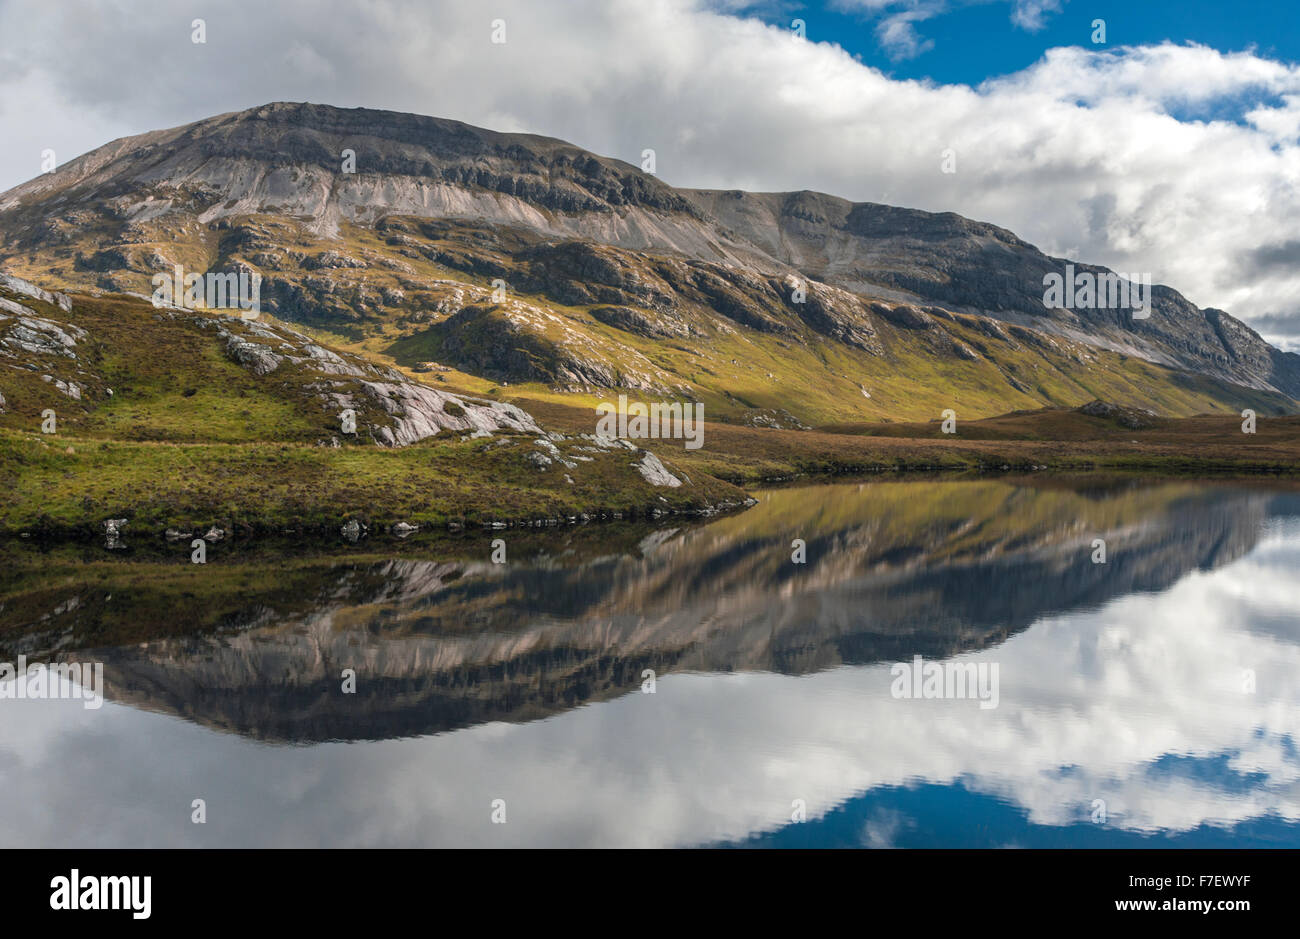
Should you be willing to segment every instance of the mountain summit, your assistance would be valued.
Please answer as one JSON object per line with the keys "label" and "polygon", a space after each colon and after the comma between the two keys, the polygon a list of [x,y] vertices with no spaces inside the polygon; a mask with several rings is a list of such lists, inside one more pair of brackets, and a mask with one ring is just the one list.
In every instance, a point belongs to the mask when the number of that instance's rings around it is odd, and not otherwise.
{"label": "mountain summit", "polygon": [[[1251,404],[1291,409],[1300,393],[1300,356],[1278,351],[1225,311],[1198,308],[1170,287],[1154,286],[1148,319],[1125,309],[1047,308],[1043,280],[1050,274],[1108,274],[1105,268],[1049,257],[1004,229],[958,216],[846,200],[816,192],[760,193],[675,188],[635,166],[544,136],[499,133],[448,120],[386,111],[276,103],[115,141],[0,195],[0,268],[62,288],[148,293],[151,276],[180,264],[194,271],[248,269],[263,274],[267,309],[279,317],[336,332],[408,366],[432,358],[470,374],[566,389],[616,387],[716,396],[750,422],[933,416],[946,401],[983,414],[1048,404],[1076,405],[1098,397],[1180,413]],[[493,281],[509,285],[509,302],[493,291]],[[807,389],[810,403],[793,400],[796,387]]]}

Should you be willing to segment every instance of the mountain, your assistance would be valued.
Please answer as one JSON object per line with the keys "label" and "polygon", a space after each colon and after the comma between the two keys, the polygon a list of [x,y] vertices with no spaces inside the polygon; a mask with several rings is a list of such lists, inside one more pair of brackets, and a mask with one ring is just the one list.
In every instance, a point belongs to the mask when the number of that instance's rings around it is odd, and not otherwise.
{"label": "mountain", "polygon": [[[1134,319],[1128,310],[1047,309],[1043,276],[1066,271],[1067,260],[1049,257],[1002,228],[960,217],[841,199],[816,192],[757,193],[676,189],[636,167],[548,137],[497,133],[448,120],[382,111],[277,103],[115,141],[0,196],[0,268],[62,289],[150,293],[150,278],[179,264],[191,271],[255,271],[263,274],[263,307],[278,319],[325,331],[354,351],[410,371],[435,368],[472,388],[472,379],[506,381],[557,393],[622,388],[707,401],[718,418],[764,426],[796,427],[837,421],[931,419],[949,406],[970,417],[1102,399],[1178,415],[1251,406],[1267,413],[1295,410],[1300,391],[1300,356],[1280,352],[1227,312],[1197,308],[1170,287],[1154,286],[1149,319]],[[1101,275],[1106,269],[1076,262],[1075,269]]]}

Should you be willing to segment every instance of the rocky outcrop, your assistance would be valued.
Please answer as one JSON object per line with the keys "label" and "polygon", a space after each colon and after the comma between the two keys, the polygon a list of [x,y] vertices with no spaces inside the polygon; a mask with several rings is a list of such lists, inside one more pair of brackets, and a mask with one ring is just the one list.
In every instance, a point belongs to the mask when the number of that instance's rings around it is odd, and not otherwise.
{"label": "rocky outcrop", "polygon": [[21,371],[34,372],[40,380],[73,401],[81,401],[91,386],[101,386],[99,376],[79,353],[89,337],[85,329],[65,320],[52,318],[72,311],[71,299],[63,294],[50,292],[13,276],[0,273],[0,363]]}
{"label": "rocky outcrop", "polygon": [[65,312],[72,311],[72,299],[65,294],[45,290],[27,281],[0,271],[0,289],[33,298],[57,307]]}
{"label": "rocky outcrop", "polygon": [[590,309],[590,315],[599,322],[629,332],[648,338],[685,338],[692,334],[691,328],[686,324],[678,320],[673,320],[655,313],[645,312],[626,306],[607,306]]}
{"label": "rocky outcrop", "polygon": [[[789,299],[790,306],[807,325],[819,333],[872,354],[880,355],[883,349],[876,330],[861,299],[846,291],[814,281],[809,281],[790,275],[778,286]],[[802,299],[797,302],[795,298],[801,295],[795,291],[802,291]]]}
{"label": "rocky outcrop", "polygon": [[1127,429],[1137,430],[1148,429],[1156,425],[1158,419],[1155,413],[1148,410],[1121,406],[1099,400],[1095,400],[1075,409],[1078,413],[1107,420]]}
{"label": "rocky outcrop", "polygon": [[372,428],[371,432],[376,442],[385,446],[405,446],[445,431],[489,435],[496,432],[542,433],[541,429],[527,413],[513,405],[453,394],[409,381],[393,382],[362,381],[357,392],[334,391],[330,398],[339,409],[368,410],[378,407],[390,420]]}
{"label": "rocky outcrop", "polygon": [[882,302],[872,302],[869,307],[872,313],[903,329],[914,330],[922,330],[934,327],[933,319],[916,307],[906,304],[893,305]]}
{"label": "rocky outcrop", "polygon": [[[514,405],[454,394],[413,381],[397,370],[375,365],[360,357],[333,351],[286,327],[250,322],[234,317],[209,318],[230,357],[256,375],[265,376],[284,370],[293,371],[309,390],[314,390],[322,406],[337,414],[352,410],[358,435],[367,435],[381,446],[406,446],[445,431],[481,434],[499,432],[542,433],[532,417]],[[192,315],[168,311],[172,315]]]}
{"label": "rocky outcrop", "polygon": [[76,359],[76,344],[88,338],[84,329],[67,322],[58,322],[40,314],[29,306],[11,297],[31,298],[63,312],[72,311],[72,301],[67,295],[48,291],[19,278],[0,272],[0,291],[7,292],[9,296],[0,295],[0,354],[12,356],[57,356]]}
{"label": "rocky outcrop", "polygon": [[85,332],[74,325],[54,322],[39,316],[22,306],[0,299],[0,309],[17,314],[14,321],[0,312],[0,330],[4,331],[0,344],[8,355],[62,356],[75,359],[77,342],[86,338]]}
{"label": "rocky outcrop", "polygon": [[536,307],[512,301],[504,305],[477,304],[468,306],[422,333],[418,341],[427,342],[438,360],[454,364],[457,368],[498,381],[535,381],[566,390],[601,388],[628,388],[664,394],[667,383],[659,378],[653,365],[635,350],[628,348],[617,364],[594,353],[589,340]]}
{"label": "rocky outcrop", "polygon": [[633,464],[638,471],[646,481],[655,486],[664,486],[676,488],[682,485],[682,481],[668,470],[656,455],[648,451],[644,451],[641,459]]}

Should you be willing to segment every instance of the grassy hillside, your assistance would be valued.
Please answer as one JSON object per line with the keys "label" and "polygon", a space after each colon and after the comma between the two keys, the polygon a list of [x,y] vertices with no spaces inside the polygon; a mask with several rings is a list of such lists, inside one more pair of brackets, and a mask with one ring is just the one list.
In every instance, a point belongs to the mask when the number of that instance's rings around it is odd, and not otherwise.
{"label": "grassy hillside", "polygon": [[[362,359],[320,347],[264,318],[254,327],[238,319],[185,311],[157,310],[141,299],[76,297],[70,311],[12,291],[2,294],[26,312],[6,312],[0,326],[0,531],[100,532],[104,518],[127,518],[129,530],[157,533],[167,526],[200,533],[213,523],[228,531],[332,530],[351,517],[376,525],[511,522],[588,515],[692,511],[743,500],[743,492],[703,474],[681,478],[678,486],[654,485],[637,466],[646,457],[633,446],[603,446],[577,436],[499,429],[485,436],[455,429],[438,431],[407,447],[378,447],[367,431],[392,425],[403,404],[361,395],[362,385],[389,395],[423,387],[413,381],[402,384]],[[441,391],[442,419],[454,424],[472,407],[478,415],[510,414],[510,407]],[[336,395],[356,394],[358,434],[342,434]],[[249,348],[286,356],[276,368],[262,375],[244,355]],[[43,432],[46,412],[54,411],[55,433]]]}
{"label": "grassy hillside", "polygon": [[[1175,370],[1078,341],[965,313],[927,307],[915,323],[895,301],[870,300],[810,282],[808,302],[794,305],[775,275],[769,281],[716,265],[575,242],[556,243],[510,227],[390,217],[371,228],[344,224],[338,239],[318,238],[290,219],[249,215],[224,221],[221,230],[171,221],[139,223],[134,243],[102,251],[88,232],[38,256],[6,262],[16,273],[47,284],[149,293],[149,276],[175,262],[194,270],[260,269],[266,308],[326,341],[418,373],[426,367],[452,385],[480,393],[503,383],[558,402],[575,393],[585,405],[629,388],[649,397],[702,401],[708,414],[726,422],[787,428],[857,421],[914,421],[935,418],[947,407],[970,419],[1023,409],[1076,406],[1097,398],[1177,416],[1250,407],[1267,414],[1294,412],[1291,399]],[[498,279],[508,285],[505,300],[492,292]]]}
{"label": "grassy hillside", "polygon": [[[71,308],[0,289],[9,305],[0,320],[0,530],[99,533],[106,518],[126,518],[134,531],[222,529],[238,532],[331,531],[351,517],[379,527],[401,522],[431,526],[697,511],[744,501],[738,486],[805,476],[911,471],[1112,470],[1169,473],[1294,474],[1300,463],[1300,418],[1272,416],[1283,407],[1274,395],[1220,387],[1144,363],[956,314],[930,315],[924,326],[875,321],[856,347],[809,332],[735,326],[682,340],[628,333],[595,318],[592,309],[533,299],[480,304],[482,316],[531,331],[523,349],[541,369],[574,362],[573,348],[583,348],[586,364],[649,386],[561,391],[549,383],[493,381],[439,363],[438,324],[384,317],[350,342],[325,329],[291,328],[265,313],[256,323],[200,311],[158,310],[139,297],[74,295]],[[647,442],[681,486],[656,484],[636,446],[594,442],[595,404],[623,390],[634,400],[702,399],[708,420],[701,450],[686,450],[678,439]],[[989,390],[1016,363],[1054,397],[1128,388],[1149,407],[1153,398],[1175,409],[1204,404],[1221,413],[1191,418],[1100,416],[1057,407],[975,419],[1001,399]],[[377,446],[410,415],[411,394],[442,424],[423,427],[408,446]],[[532,428],[497,426],[487,437],[470,433],[465,408],[496,419],[517,412]],[[1260,411],[1259,433],[1244,436],[1236,410],[1223,414],[1225,396]],[[351,437],[340,430],[340,400],[355,404],[359,432]],[[947,406],[958,412],[958,433],[942,434],[936,417]],[[47,408],[57,415],[57,433],[41,432]],[[445,281],[444,290],[482,291],[466,282]],[[495,342],[502,349],[519,333],[506,329]],[[945,358],[934,348],[972,350]],[[821,429],[794,430],[817,419]]]}

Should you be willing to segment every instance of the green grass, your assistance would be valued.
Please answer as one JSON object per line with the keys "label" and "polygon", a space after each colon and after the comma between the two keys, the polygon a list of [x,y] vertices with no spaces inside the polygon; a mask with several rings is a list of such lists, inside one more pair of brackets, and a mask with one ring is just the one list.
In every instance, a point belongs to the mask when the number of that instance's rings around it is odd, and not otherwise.
{"label": "green grass", "polygon": [[102,519],[125,517],[136,530],[157,532],[170,526],[192,529],[217,522],[228,528],[270,532],[285,528],[330,531],[352,516],[382,526],[402,521],[442,525],[453,519],[470,525],[489,520],[515,521],[604,512],[644,513],[654,508],[691,509],[744,496],[731,485],[702,476],[679,488],[651,487],[630,465],[633,455],[625,450],[600,454],[570,470],[556,465],[540,471],[522,457],[532,446],[532,437],[514,437],[509,445],[498,446],[499,440],[429,441],[407,448],[387,450],[364,446],[322,447],[300,444],[175,444],[109,441],[61,436],[57,439],[0,431],[0,530],[96,531]]}
{"label": "green grass", "polygon": [[[260,378],[230,360],[203,315],[170,317],[138,298],[77,296],[70,314],[19,297],[40,314],[87,329],[76,362],[53,356],[36,363],[38,371],[0,367],[6,409],[0,417],[0,529],[98,532],[103,518],[124,517],[144,531],[212,524],[270,533],[283,528],[327,530],[354,515],[380,524],[524,519],[661,508],[691,509],[744,498],[736,487],[776,479],[903,471],[985,472],[1006,466],[1180,474],[1228,472],[1294,474],[1300,464],[1300,418],[1269,417],[1285,404],[1279,396],[1224,386],[1104,351],[1086,350],[1089,363],[1074,362],[1072,351],[1046,352],[1025,340],[991,340],[964,317],[950,327],[954,337],[998,354],[969,362],[934,355],[919,333],[881,324],[882,355],[871,355],[809,333],[779,336],[742,328],[688,341],[649,339],[594,321],[588,309],[526,298],[552,316],[534,339],[558,351],[576,336],[593,361],[653,370],[666,382],[686,385],[667,394],[627,392],[632,400],[686,399],[703,402],[708,420],[703,449],[691,451],[668,439],[649,446],[692,481],[679,489],[650,487],[632,468],[628,450],[601,454],[592,462],[540,471],[522,457],[532,440],[462,442],[453,433],[393,452],[369,446],[316,447],[338,433],[337,419],[309,386],[323,377],[306,366],[286,365]],[[440,386],[518,403],[548,428],[575,434],[595,431],[595,403],[616,398],[618,388],[564,393],[538,383],[505,386],[449,369]],[[1167,421],[1135,433],[1063,410],[1037,411],[1040,400],[1075,403],[1098,397],[1181,413],[1194,408],[1222,415]],[[339,346],[379,358],[386,347],[408,367],[438,350],[420,344],[429,334],[423,324],[381,318],[361,340]],[[768,430],[739,425],[758,412],[792,413],[822,431]],[[44,369],[84,385],[84,399],[72,402],[39,377]],[[1260,434],[1245,439],[1234,412],[1247,405],[1261,413]],[[936,418],[948,406],[958,412],[959,434],[941,435]],[[42,409],[58,411],[59,434],[39,434]],[[386,246],[371,233],[348,232],[373,253]],[[1035,395],[1011,390],[1003,371],[1013,371]],[[1010,406],[1032,410],[979,421]]]}

